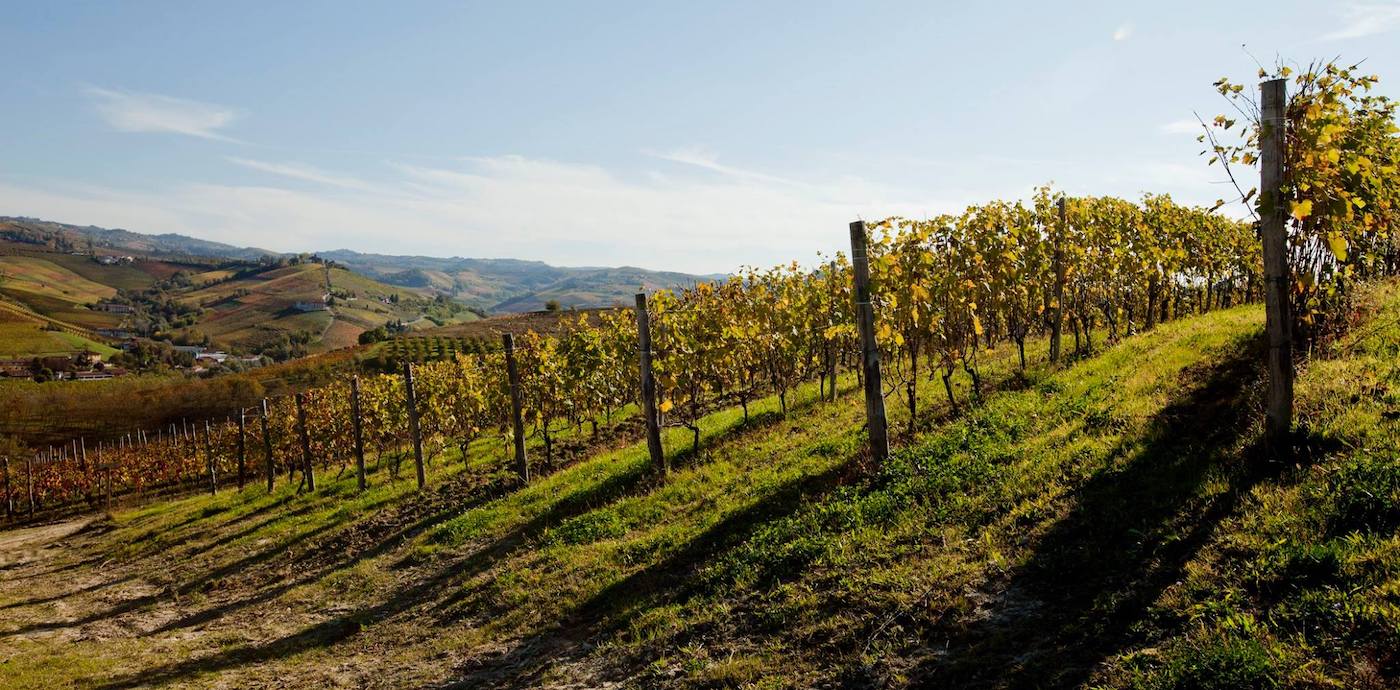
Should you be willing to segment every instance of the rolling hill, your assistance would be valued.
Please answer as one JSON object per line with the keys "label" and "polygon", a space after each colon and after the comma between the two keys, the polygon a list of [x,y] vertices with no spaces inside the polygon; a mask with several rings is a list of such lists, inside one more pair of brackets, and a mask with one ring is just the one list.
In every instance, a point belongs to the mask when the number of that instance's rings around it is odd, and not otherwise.
{"label": "rolling hill", "polygon": [[[99,248],[37,225],[0,223],[0,305],[11,315],[0,329],[0,353],[12,357],[103,349],[101,331],[126,331],[149,336],[161,331],[182,342],[206,342],[218,347],[277,354],[324,351],[356,344],[360,333],[396,321],[420,328],[440,326],[477,318],[468,308],[411,289],[386,285],[338,266],[292,259],[250,261],[166,254],[161,258],[115,254],[112,247]],[[110,300],[130,305],[130,313],[112,313],[96,306]]]}
{"label": "rolling hill", "polygon": [[[629,303],[636,290],[680,287],[723,276],[657,271],[633,267],[559,267],[533,260],[385,255],[338,249],[314,253],[319,257],[336,262],[378,281],[432,295],[444,295],[479,310],[498,313],[540,310],[553,300],[565,308],[603,307]],[[241,247],[174,234],[148,235],[126,230],[64,224],[24,217],[0,217],[0,239],[40,241],[60,251],[82,250],[91,253],[119,253],[181,261],[198,259],[259,261],[269,257],[291,256],[256,248]]]}

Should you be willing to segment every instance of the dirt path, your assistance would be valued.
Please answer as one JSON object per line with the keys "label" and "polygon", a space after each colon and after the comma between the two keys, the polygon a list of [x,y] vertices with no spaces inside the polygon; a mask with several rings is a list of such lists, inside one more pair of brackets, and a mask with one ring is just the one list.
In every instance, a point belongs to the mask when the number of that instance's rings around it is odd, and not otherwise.
{"label": "dirt path", "polygon": [[94,521],[93,516],[84,516],[55,523],[0,532],[0,572],[5,573],[5,580],[14,580],[26,570],[32,570],[43,563],[54,558],[62,549],[60,542],[84,529]]}

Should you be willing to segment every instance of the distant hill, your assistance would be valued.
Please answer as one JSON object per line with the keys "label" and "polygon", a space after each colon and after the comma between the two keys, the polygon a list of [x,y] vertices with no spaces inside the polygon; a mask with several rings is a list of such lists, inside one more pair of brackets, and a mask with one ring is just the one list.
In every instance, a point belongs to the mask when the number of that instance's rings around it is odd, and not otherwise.
{"label": "distant hill", "polygon": [[421,290],[384,284],[340,266],[301,258],[260,254],[256,260],[198,256],[193,252],[212,251],[218,244],[109,230],[80,228],[24,219],[0,219],[0,346],[0,358],[101,349],[103,341],[114,343],[131,334],[265,354],[278,359],[357,344],[360,333],[394,322],[412,329],[436,327],[478,318],[468,307]]}
{"label": "distant hill", "polygon": [[604,307],[630,303],[636,291],[680,287],[723,277],[719,275],[700,275],[652,270],[633,267],[558,267],[543,262],[508,259],[449,258],[371,254],[341,249],[317,254],[384,282],[402,286],[428,289],[494,313],[528,312],[542,309],[552,300],[564,308]]}
{"label": "distant hill", "polygon": [[[636,291],[675,288],[722,277],[651,270],[633,267],[561,267],[530,260],[386,255],[338,249],[313,253],[377,281],[433,295],[443,295],[485,312],[508,313],[541,310],[552,300],[565,308],[603,307],[629,303]],[[58,251],[84,251],[177,260],[200,259],[234,259],[248,261],[296,256],[253,247],[242,247],[175,234],[148,235],[127,230],[65,224],[25,217],[0,217],[0,239],[16,242],[39,241]]]}

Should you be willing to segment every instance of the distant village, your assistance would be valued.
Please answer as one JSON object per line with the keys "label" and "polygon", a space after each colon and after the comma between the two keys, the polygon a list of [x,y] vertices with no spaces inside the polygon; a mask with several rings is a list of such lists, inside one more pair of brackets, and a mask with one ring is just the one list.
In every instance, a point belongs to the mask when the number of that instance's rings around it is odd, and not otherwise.
{"label": "distant village", "polygon": [[[90,381],[110,379],[132,373],[129,368],[112,364],[103,360],[100,354],[88,351],[74,354],[5,359],[0,359],[0,378],[21,378],[45,381]],[[201,374],[231,365],[246,368],[261,366],[265,359],[258,355],[235,355],[225,352],[192,345],[170,345],[174,352],[189,357],[190,365],[176,365],[174,369],[195,375]],[[118,347],[125,352],[131,352],[141,347],[141,342],[132,337]]]}

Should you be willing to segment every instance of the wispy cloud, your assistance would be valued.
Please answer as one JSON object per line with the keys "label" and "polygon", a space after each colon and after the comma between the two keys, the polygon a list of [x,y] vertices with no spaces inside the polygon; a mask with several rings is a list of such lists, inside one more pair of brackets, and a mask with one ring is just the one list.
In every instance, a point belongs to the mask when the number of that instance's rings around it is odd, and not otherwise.
{"label": "wispy cloud", "polygon": [[99,115],[111,126],[119,131],[136,132],[173,133],[214,140],[236,141],[220,132],[239,116],[235,109],[220,105],[162,95],[103,88],[91,86],[83,90],[93,101]]}
{"label": "wispy cloud", "polygon": [[794,180],[721,164],[716,155],[698,147],[686,147],[663,152],[643,151],[644,154],[660,159],[692,166],[707,170],[738,179],[752,180],[799,186],[805,184]]}
{"label": "wispy cloud", "polygon": [[1131,23],[1124,23],[1115,29],[1112,35],[1113,40],[1117,42],[1125,41],[1133,35],[1134,27]]}
{"label": "wispy cloud", "polygon": [[1359,38],[1389,32],[1400,27],[1400,0],[1391,2],[1347,3],[1342,6],[1340,16],[1344,26],[1320,37],[1321,40],[1339,40]]}
{"label": "wispy cloud", "polygon": [[1202,132],[1201,124],[1198,120],[1191,118],[1184,118],[1182,119],[1173,121],[1160,126],[1159,131],[1165,134],[1171,134],[1175,135],[1186,134],[1198,134]]}
{"label": "wispy cloud", "polygon": [[[231,163],[268,174],[267,183],[239,184],[182,183],[151,190],[9,184],[0,179],[0,211],[147,232],[175,232],[287,252],[347,247],[366,251],[530,258],[566,265],[634,265],[700,272],[729,271],[745,263],[765,265],[844,248],[846,226],[853,219],[956,211],[973,198],[945,201],[856,179],[839,178],[805,186],[691,172],[626,178],[597,165],[513,156],[476,157],[456,165],[391,165],[391,173],[371,184],[357,177],[301,166],[238,158]],[[316,187],[297,189],[279,184],[281,177],[357,191],[347,195]]]}
{"label": "wispy cloud", "polygon": [[[139,190],[0,180],[0,213],[37,216],[59,221],[121,227],[144,232],[171,232],[282,251],[309,251],[343,247],[387,253],[529,258],[565,265],[632,265],[707,273],[732,270],[743,264],[768,265],[846,249],[846,225],[856,218],[877,219],[895,215],[917,218],[960,212],[969,204],[1029,194],[1033,186],[1054,180],[1073,193],[1115,194],[1133,199],[1142,189],[1169,192],[1183,202],[1208,203],[1218,195],[1210,169],[1194,161],[1108,160],[1025,160],[994,157],[911,163],[888,161],[866,168],[838,166],[855,174],[826,174],[808,169],[800,178],[727,166],[707,152],[688,149],[651,156],[682,165],[627,175],[599,165],[510,155],[477,157],[451,162],[394,162],[374,178],[302,164],[229,157],[229,163],[258,173],[250,184],[186,182]],[[884,179],[914,180],[908,187]]]}
{"label": "wispy cloud", "polygon": [[328,186],[361,191],[375,189],[372,184],[356,177],[341,175],[294,163],[276,163],[229,156],[225,159],[239,166],[284,177]]}

